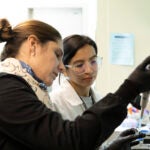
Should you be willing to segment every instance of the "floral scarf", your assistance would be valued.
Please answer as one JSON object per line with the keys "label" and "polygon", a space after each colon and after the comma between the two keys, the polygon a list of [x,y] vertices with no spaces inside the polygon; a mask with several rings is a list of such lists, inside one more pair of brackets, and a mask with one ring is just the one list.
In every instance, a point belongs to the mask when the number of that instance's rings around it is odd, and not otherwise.
{"label": "floral scarf", "polygon": [[51,104],[48,92],[47,90],[42,90],[44,89],[40,88],[40,83],[36,80],[27,72],[25,68],[22,67],[19,61],[20,60],[18,60],[14,58],[8,58],[4,60],[5,61],[0,62],[0,72],[4,72],[10,74],[16,75],[17,76],[21,76],[24,80],[28,81],[27,82],[31,87],[37,96],[40,101],[45,104],[48,108],[52,108],[51,105]]}

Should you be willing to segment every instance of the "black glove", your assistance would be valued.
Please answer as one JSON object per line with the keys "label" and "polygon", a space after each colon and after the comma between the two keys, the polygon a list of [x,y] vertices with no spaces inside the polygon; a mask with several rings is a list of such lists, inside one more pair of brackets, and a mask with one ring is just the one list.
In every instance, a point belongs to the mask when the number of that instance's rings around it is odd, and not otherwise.
{"label": "black glove", "polygon": [[131,128],[133,129],[128,129],[122,132],[121,133],[116,140],[115,140],[110,144],[108,145],[110,146],[106,146],[108,147],[104,149],[109,150],[131,150],[131,146],[137,145],[139,142],[140,141],[135,141],[136,139],[145,137],[145,134],[141,133],[140,134],[136,134],[136,133],[140,133],[136,131],[138,130]]}
{"label": "black glove", "polygon": [[133,82],[138,84],[139,86],[138,88],[140,93],[150,90],[150,70],[145,69],[148,67],[146,66],[150,64],[150,56],[148,57],[138,66],[136,68],[130,75],[128,78],[128,80],[129,80]]}
{"label": "black glove", "polygon": [[148,57],[138,66],[136,68],[125,81],[119,88],[115,93],[117,95],[124,99],[125,99],[129,102],[134,99],[135,99],[135,98],[138,94],[146,91],[150,91],[150,70],[147,70],[146,67],[149,63],[150,65],[150,56]]}
{"label": "black glove", "polygon": [[131,100],[131,104],[135,107],[140,110],[141,108],[141,95],[137,95],[135,99]]}

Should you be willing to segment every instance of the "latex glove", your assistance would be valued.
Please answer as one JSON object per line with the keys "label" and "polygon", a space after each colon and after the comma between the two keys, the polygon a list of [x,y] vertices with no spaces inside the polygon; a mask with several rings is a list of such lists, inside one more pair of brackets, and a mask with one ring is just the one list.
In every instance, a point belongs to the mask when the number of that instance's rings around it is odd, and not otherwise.
{"label": "latex glove", "polygon": [[141,95],[137,95],[135,99],[131,100],[131,104],[138,109],[141,109]]}
{"label": "latex glove", "polygon": [[122,132],[121,133],[116,140],[115,140],[110,144],[109,145],[106,149],[107,150],[131,150],[131,146],[137,145],[139,142],[140,141],[135,141],[136,139],[145,137],[145,134],[141,133],[139,134],[135,134],[138,133],[137,130],[132,128],[133,129],[128,129]]}
{"label": "latex glove", "polygon": [[146,69],[148,64],[150,64],[150,56],[146,58],[141,64],[137,66],[135,70],[132,72],[128,78],[128,80],[132,81],[133,82],[138,84],[138,86],[139,84],[138,89],[140,93],[150,90],[150,70]]}
{"label": "latex glove", "polygon": [[117,95],[123,99],[126,99],[126,102],[130,102],[134,99],[135,99],[137,95],[141,93],[146,91],[150,91],[150,70],[148,70],[146,69],[148,64],[150,64],[150,56],[148,57],[139,65],[135,68],[135,69],[129,76],[125,81],[118,89],[115,93]]}

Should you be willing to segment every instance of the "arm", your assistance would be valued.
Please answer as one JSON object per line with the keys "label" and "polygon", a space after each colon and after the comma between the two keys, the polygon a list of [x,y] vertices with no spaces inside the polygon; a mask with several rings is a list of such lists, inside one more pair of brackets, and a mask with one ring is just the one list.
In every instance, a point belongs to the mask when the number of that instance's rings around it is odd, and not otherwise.
{"label": "arm", "polygon": [[12,143],[18,143],[25,146],[29,149],[36,149],[47,150],[52,149],[67,150],[65,149],[74,150],[94,150],[98,140],[100,145],[113,131],[123,120],[126,116],[126,108],[127,104],[141,92],[144,92],[150,90],[150,71],[145,71],[145,67],[150,61],[150,56],[144,62],[137,67],[129,77],[114,94],[109,94],[96,104],[85,112],[81,117],[77,117],[74,122],[62,120],[61,116],[57,113],[50,110],[43,104],[39,101],[34,93],[27,83],[22,79],[18,77],[11,75],[10,77],[6,76],[0,78],[0,127],[1,137],[6,136],[2,139],[8,139],[5,141]]}
{"label": "arm", "polygon": [[[23,79],[11,75],[0,78],[0,84],[4,86],[0,86],[0,122],[1,126],[0,131],[10,138],[9,140],[16,141],[24,145],[28,148],[33,149],[39,148],[40,149],[69,149],[84,149],[88,150],[93,149],[96,143],[95,142],[98,137],[100,137],[100,143],[102,143],[109,134],[113,132],[114,128],[119,125],[126,115],[126,104],[120,106],[120,98],[112,94],[109,94],[92,108],[86,111],[83,116],[79,117],[78,116],[74,122],[67,121],[63,121],[59,114],[50,110],[43,104],[39,101],[34,93],[27,83]],[[109,130],[106,135],[104,130],[105,126],[111,123]],[[119,116],[112,119],[110,118],[114,116]],[[106,119],[106,115],[111,119]],[[115,103],[111,103],[111,101],[115,101]]]}

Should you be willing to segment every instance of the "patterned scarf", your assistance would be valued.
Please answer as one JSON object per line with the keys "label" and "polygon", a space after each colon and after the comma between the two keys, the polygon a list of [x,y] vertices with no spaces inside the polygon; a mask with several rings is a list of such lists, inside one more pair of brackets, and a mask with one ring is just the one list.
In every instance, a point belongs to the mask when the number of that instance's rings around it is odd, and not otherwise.
{"label": "patterned scarf", "polygon": [[40,101],[45,104],[48,108],[52,108],[52,104],[51,104],[49,96],[48,91],[42,88],[41,87],[41,83],[36,80],[32,75],[28,73],[27,68],[22,67],[21,63],[17,59],[13,58],[8,58],[4,60],[5,61],[0,62],[0,72],[4,72],[10,74],[17,75],[15,76],[20,76],[25,80],[26,80],[33,90],[37,96]]}

